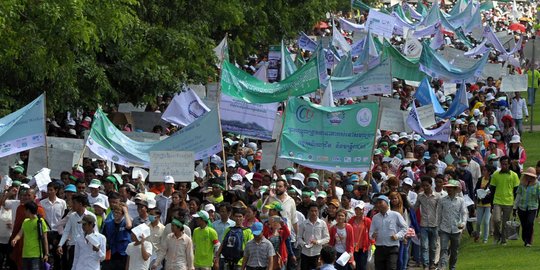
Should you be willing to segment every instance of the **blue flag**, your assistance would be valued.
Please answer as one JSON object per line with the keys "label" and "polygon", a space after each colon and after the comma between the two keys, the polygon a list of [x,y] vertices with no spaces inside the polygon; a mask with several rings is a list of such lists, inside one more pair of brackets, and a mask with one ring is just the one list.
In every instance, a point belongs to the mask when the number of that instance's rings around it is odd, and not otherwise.
{"label": "blue flag", "polygon": [[426,105],[433,104],[435,114],[442,114],[445,112],[436,96],[435,95],[434,90],[432,89],[430,84],[428,78],[424,78],[417,89],[414,98],[415,96],[416,99],[422,106]]}
{"label": "blue flag", "polygon": [[27,105],[20,109],[0,119],[0,157],[6,156],[41,146],[45,145],[45,95],[43,94]]}
{"label": "blue flag", "polygon": [[460,87],[456,93],[455,98],[447,111],[441,114],[437,113],[435,115],[441,118],[446,119],[457,116],[458,115],[462,113],[467,109],[469,108],[468,106],[468,102],[466,94],[465,85],[465,83],[461,83]]}

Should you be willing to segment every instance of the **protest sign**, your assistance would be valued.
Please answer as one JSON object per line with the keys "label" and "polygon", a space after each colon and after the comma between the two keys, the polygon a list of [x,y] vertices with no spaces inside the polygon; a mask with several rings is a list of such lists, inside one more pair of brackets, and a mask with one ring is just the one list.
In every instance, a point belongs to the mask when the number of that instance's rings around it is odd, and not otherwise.
{"label": "protest sign", "polygon": [[487,63],[482,71],[481,75],[480,76],[481,78],[486,79],[489,77],[493,77],[496,80],[500,78],[502,74],[503,70],[503,68],[501,64],[497,64]]}
{"label": "protest sign", "polygon": [[47,191],[47,186],[51,181],[50,174],[51,170],[47,168],[42,168],[42,169],[38,171],[36,175],[34,175],[32,183],[33,182],[35,182],[36,185],[40,191]]}
{"label": "protest sign", "polygon": [[527,91],[528,83],[528,76],[525,72],[525,74],[519,75],[520,74],[512,75],[506,75],[502,77],[502,83],[500,88],[501,92],[514,92]]}
{"label": "protest sign", "polygon": [[74,151],[65,150],[54,148],[48,148],[48,167],[47,164],[47,153],[45,147],[39,147],[31,150],[30,149],[29,156],[27,174],[29,175],[33,175],[43,168],[47,167],[51,170],[50,175],[51,178],[59,179],[61,172],[66,171],[71,172],[73,165],[76,164],[79,158]]}
{"label": "protest sign", "polygon": [[382,36],[386,38],[391,38],[392,36],[395,23],[395,19],[392,15],[385,14],[374,9],[370,9],[367,20],[366,19],[365,27],[375,34]]}
{"label": "protest sign", "polygon": [[172,176],[176,182],[192,182],[194,179],[194,164],[195,160],[194,156],[194,152],[190,151],[152,151],[150,154],[150,182],[162,182],[165,176]]}
{"label": "protest sign", "polygon": [[0,157],[6,156],[27,150],[44,145],[45,139],[45,96],[41,95],[30,103],[18,110],[1,118],[0,119]]}
{"label": "protest sign", "polygon": [[118,110],[116,111],[123,113],[129,113],[134,111],[139,112],[143,112],[145,111],[145,107],[144,105],[136,106],[131,103],[120,103],[118,106]]}
{"label": "protest sign", "polygon": [[252,138],[263,140],[272,140],[272,132],[277,111],[278,103],[258,104],[254,104],[239,100],[223,94],[221,97],[220,109],[221,115],[221,123],[223,131],[231,132],[235,134],[242,135]]}
{"label": "protest sign", "polygon": [[[262,142],[262,151],[263,153],[261,163],[261,168],[267,169],[271,170],[274,164],[274,160],[278,152],[278,144],[277,140],[279,140],[280,133],[282,129],[283,125],[282,117],[278,115],[275,119],[272,136],[273,139],[277,139],[271,142]],[[293,163],[287,160],[278,157],[276,160],[276,166],[279,168],[283,168],[292,167]]]}
{"label": "protest sign", "polygon": [[427,128],[436,124],[435,117],[435,115],[433,105],[427,105],[416,108],[418,116],[419,119],[422,126],[422,127]]}
{"label": "protest sign", "polygon": [[336,171],[355,171],[368,170],[371,165],[371,161],[379,115],[378,103],[365,102],[357,104],[339,107],[325,107],[300,99],[289,99],[281,142],[280,157],[312,168]]}
{"label": "protest sign", "polygon": [[130,124],[133,129],[134,123],[131,114],[131,113],[112,112],[107,115],[110,120],[114,125],[119,127],[123,127]]}
{"label": "protest sign", "polygon": [[146,142],[159,141],[160,139],[160,134],[158,133],[144,132],[132,132],[122,131],[122,133],[131,139],[140,142]]}
{"label": "protest sign", "polygon": [[217,102],[218,90],[219,85],[218,84],[217,82],[212,82],[214,83],[207,83],[206,86],[206,99],[212,101]]}
{"label": "protest sign", "polygon": [[457,85],[454,83],[448,82],[444,82],[443,87],[443,91],[445,96],[447,96],[453,94],[457,92]]}
{"label": "protest sign", "polygon": [[147,132],[152,132],[154,126],[159,125],[165,128],[168,126],[168,123],[164,120],[161,119],[162,114],[161,113],[151,112],[132,112],[131,115],[133,119],[134,125],[134,129],[132,130],[141,130]]}
{"label": "protest sign", "polygon": [[404,132],[405,130],[405,125],[403,117],[403,113],[404,111],[395,108],[383,107],[382,106],[381,111],[382,109],[379,129],[397,132]]}

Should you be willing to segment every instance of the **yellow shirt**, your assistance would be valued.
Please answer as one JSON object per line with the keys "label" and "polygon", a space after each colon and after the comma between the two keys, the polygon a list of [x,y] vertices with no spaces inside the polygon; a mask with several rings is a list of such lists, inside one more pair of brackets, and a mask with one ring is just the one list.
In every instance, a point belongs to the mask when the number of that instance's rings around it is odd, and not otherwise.
{"label": "yellow shirt", "polygon": [[[534,88],[539,88],[539,83],[538,83],[540,79],[540,72],[537,70],[535,70],[534,73],[535,80],[534,84]],[[527,71],[528,79],[528,87],[531,88],[532,86],[532,71],[530,70]]]}

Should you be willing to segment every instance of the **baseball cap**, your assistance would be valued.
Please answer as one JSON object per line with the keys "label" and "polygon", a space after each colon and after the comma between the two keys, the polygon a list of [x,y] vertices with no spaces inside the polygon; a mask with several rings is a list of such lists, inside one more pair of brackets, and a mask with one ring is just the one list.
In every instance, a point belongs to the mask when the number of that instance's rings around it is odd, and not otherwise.
{"label": "baseball cap", "polygon": [[101,200],[96,201],[92,206],[94,207],[97,206],[105,210],[107,209],[107,208]]}
{"label": "baseball cap", "polygon": [[255,222],[250,228],[254,236],[258,236],[262,233],[263,229],[263,224],[260,222]]}
{"label": "baseball cap", "polygon": [[202,220],[208,221],[209,219],[209,215],[206,211],[202,210],[200,212],[199,210],[196,214],[192,215],[192,217],[199,218],[204,219]]}
{"label": "baseball cap", "polygon": [[214,205],[212,204],[206,204],[204,210],[207,212],[213,211],[215,212],[216,210]]}
{"label": "baseball cap", "polygon": [[363,209],[365,208],[365,202],[361,200],[360,200],[358,201],[357,201],[354,207],[354,208],[358,208]]}
{"label": "baseball cap", "polygon": [[94,216],[90,215],[86,215],[81,219],[82,220],[78,222],[81,224],[95,224],[96,220]]}
{"label": "baseball cap", "polygon": [[174,184],[175,182],[173,177],[169,175],[168,175],[164,177],[164,183],[167,184]]}
{"label": "baseball cap", "polygon": [[101,184],[101,181],[97,179],[92,179],[88,187],[91,188],[100,188]]}
{"label": "baseball cap", "polygon": [[388,205],[390,202],[388,197],[384,195],[381,195],[379,196],[374,200],[378,201],[382,200],[386,202]]}
{"label": "baseball cap", "polygon": [[227,160],[226,162],[226,166],[229,167],[236,167],[236,161],[232,160]]}
{"label": "baseball cap", "polygon": [[70,184],[66,186],[64,190],[66,192],[71,192],[76,193],[77,191],[75,185],[71,184]]}
{"label": "baseball cap", "polygon": [[327,193],[324,191],[319,191],[317,194],[317,198],[325,198],[327,197]]}
{"label": "baseball cap", "polygon": [[238,181],[242,181],[242,176],[240,174],[236,173],[231,176],[231,180],[236,182]]}
{"label": "baseball cap", "polygon": [[403,184],[406,184],[410,186],[413,186],[413,181],[412,179],[407,177],[407,179],[406,177],[403,181]]}
{"label": "baseball cap", "polygon": [[104,174],[103,170],[98,168],[96,169],[95,170],[95,175],[99,176],[103,176]]}

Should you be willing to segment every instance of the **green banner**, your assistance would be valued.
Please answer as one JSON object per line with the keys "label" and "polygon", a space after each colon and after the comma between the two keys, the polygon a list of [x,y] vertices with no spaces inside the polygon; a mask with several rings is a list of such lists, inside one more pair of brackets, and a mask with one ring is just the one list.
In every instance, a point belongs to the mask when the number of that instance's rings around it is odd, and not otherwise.
{"label": "green banner", "polygon": [[281,141],[280,157],[312,168],[336,171],[365,171],[370,169],[372,157],[372,153],[376,135],[377,123],[379,115],[379,104],[372,102],[364,102],[352,105],[336,107],[325,107],[297,98],[291,98],[286,108],[286,114]]}
{"label": "green banner", "polygon": [[264,82],[238,68],[226,60],[223,64],[221,82],[222,93],[235,98],[243,100],[250,103],[267,103],[280,102],[285,100],[290,96],[299,96],[314,92],[320,87],[319,76],[319,71],[317,57],[313,57],[308,63],[281,82],[273,83]]}
{"label": "green banner", "polygon": [[419,58],[409,58],[403,55],[391,44],[385,40],[384,43],[383,55],[382,58],[385,59],[390,58],[391,63],[392,75],[394,77],[401,79],[413,81],[420,81],[427,76],[423,72],[419,71],[420,66],[419,63]]}

